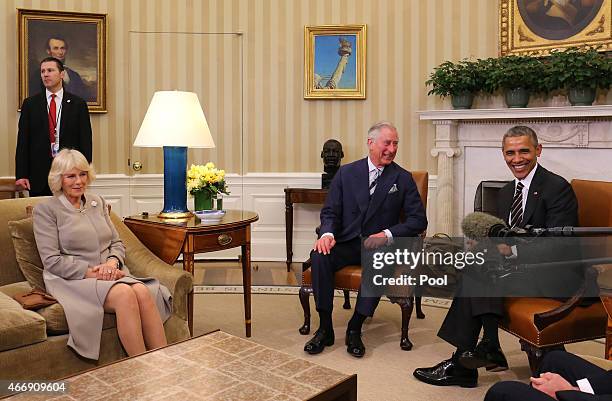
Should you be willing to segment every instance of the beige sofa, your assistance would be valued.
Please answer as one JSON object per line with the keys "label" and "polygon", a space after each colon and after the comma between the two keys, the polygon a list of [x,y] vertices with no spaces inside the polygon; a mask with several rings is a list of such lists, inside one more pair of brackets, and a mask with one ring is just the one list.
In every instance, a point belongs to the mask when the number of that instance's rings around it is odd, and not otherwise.
{"label": "beige sofa", "polygon": [[[59,378],[117,360],[126,356],[120,343],[115,325],[114,315],[106,314],[101,339],[100,357],[98,361],[82,358],[67,346],[67,326],[62,308],[58,304],[35,312],[24,310],[11,296],[28,291],[30,287],[18,265],[8,222],[27,218],[26,206],[40,202],[42,198],[24,198],[21,199],[0,200],[0,379],[38,380]],[[155,277],[173,293],[173,313],[164,326],[168,342],[175,342],[189,337],[187,318],[187,295],[193,288],[193,277],[179,268],[165,264],[146,248],[123,223],[120,218],[112,214],[113,221],[126,247],[126,264],[135,276],[146,277]]]}

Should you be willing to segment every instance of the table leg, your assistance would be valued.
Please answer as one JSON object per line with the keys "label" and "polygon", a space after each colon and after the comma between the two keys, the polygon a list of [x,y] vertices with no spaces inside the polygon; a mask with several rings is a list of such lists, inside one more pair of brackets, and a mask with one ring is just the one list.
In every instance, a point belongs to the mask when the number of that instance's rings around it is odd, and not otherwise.
{"label": "table leg", "polygon": [[293,227],[293,206],[288,194],[286,194],[285,204],[286,206],[285,214],[286,224],[286,252],[287,258],[286,262],[287,268],[287,272],[291,271],[292,256],[293,254],[292,249]]}
{"label": "table leg", "polygon": [[[194,273],[194,255],[193,236],[188,235],[186,239],[185,243],[183,247],[183,270],[189,272],[193,277]],[[188,302],[188,324],[190,335],[193,336],[193,314],[194,294],[193,289],[188,295],[187,304]]]}
{"label": "table leg", "polygon": [[241,246],[242,256],[243,289],[244,306],[245,314],[245,325],[246,337],[251,337],[251,266],[250,243],[249,239],[246,244]]}

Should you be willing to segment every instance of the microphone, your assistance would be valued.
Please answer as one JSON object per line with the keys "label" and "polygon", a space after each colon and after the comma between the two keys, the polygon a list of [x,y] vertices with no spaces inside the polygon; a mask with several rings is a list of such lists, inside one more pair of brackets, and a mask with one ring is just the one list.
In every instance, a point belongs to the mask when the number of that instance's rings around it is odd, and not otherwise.
{"label": "microphone", "polygon": [[496,237],[500,235],[493,235],[500,230],[507,230],[506,224],[500,219],[487,213],[479,212],[473,212],[465,216],[461,224],[462,230],[465,236],[472,239],[479,239],[487,237]]}

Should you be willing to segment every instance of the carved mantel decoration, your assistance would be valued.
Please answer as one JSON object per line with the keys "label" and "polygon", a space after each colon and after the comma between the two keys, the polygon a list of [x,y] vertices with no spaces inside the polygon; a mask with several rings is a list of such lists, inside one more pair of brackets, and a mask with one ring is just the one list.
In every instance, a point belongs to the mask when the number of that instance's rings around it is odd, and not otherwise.
{"label": "carved mantel decoration", "polygon": [[612,180],[612,172],[607,168],[612,147],[612,105],[585,107],[540,107],[520,109],[487,109],[420,111],[420,119],[430,121],[435,127],[435,142],[431,154],[438,160],[438,172],[434,230],[454,235],[461,235],[460,223],[463,216],[473,210],[473,201],[476,187],[481,180],[508,180],[512,177],[501,156],[501,140],[504,133],[514,125],[528,125],[536,131],[544,148],[539,163],[569,180],[574,178]]}

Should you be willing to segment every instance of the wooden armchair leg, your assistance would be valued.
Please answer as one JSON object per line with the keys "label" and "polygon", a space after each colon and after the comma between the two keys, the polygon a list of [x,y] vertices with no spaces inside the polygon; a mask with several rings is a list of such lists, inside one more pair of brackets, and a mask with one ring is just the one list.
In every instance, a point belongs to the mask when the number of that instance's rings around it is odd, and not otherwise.
{"label": "wooden armchair leg", "polygon": [[423,313],[421,304],[422,302],[422,295],[421,297],[422,292],[422,288],[418,285],[415,289],[415,297],[416,311],[417,319],[423,319],[425,318],[425,314]]}
{"label": "wooden armchair leg", "polygon": [[525,352],[527,355],[532,375],[535,375],[546,353],[555,350],[565,350],[565,346],[561,345],[543,348],[536,347],[521,339],[520,338],[519,342],[521,346],[521,350]]}
{"label": "wooden armchair leg", "polygon": [[310,334],[310,323],[311,317],[309,299],[310,293],[309,289],[302,286],[299,291],[299,297],[301,305],[303,309],[304,317],[304,324],[299,329],[300,334],[305,335]]}
{"label": "wooden armchair leg", "polygon": [[413,309],[414,303],[412,297],[406,299],[406,302],[399,302],[400,307],[402,312],[402,326],[401,333],[400,348],[405,351],[409,351],[413,348],[413,344],[411,342],[408,337],[408,331],[409,323]]}
{"label": "wooden armchair leg", "polygon": [[418,296],[420,297],[415,297],[416,311],[417,320],[418,319],[424,319],[425,317],[425,315],[423,311],[422,310],[421,301],[422,303],[422,297]]}
{"label": "wooden armchair leg", "polygon": [[348,290],[343,290],[344,296],[343,310],[344,309],[351,309],[350,298],[350,294]]}

